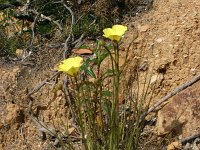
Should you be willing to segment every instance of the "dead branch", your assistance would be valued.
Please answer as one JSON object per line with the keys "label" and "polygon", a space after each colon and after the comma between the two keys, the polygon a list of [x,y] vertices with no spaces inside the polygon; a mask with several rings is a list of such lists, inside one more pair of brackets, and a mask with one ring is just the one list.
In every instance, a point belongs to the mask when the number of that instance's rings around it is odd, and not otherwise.
{"label": "dead branch", "polygon": [[40,90],[45,84],[57,76],[61,74],[61,72],[55,72],[52,76],[47,79],[44,80],[35,87],[32,91],[28,93],[27,98],[29,102],[29,114],[31,119],[34,123],[36,126],[37,127],[42,139],[45,139],[46,135],[47,134],[51,136],[51,137],[55,137],[56,138],[54,142],[54,145],[58,145],[60,141],[61,142],[62,142],[62,138],[63,138],[61,135],[56,132],[55,128],[47,126],[44,122],[40,121],[35,115],[32,109],[33,103],[33,98],[30,96]]}
{"label": "dead branch", "polygon": [[[32,47],[35,35],[35,31],[34,31],[36,20],[37,22],[38,15],[36,15],[36,18],[35,16],[34,21],[31,25],[32,34],[31,41],[29,47]],[[30,56],[31,56],[32,52],[32,51],[31,49],[25,57],[26,52],[25,54],[26,50],[24,53],[21,61],[22,61],[22,62]]]}
{"label": "dead branch", "polygon": [[[54,142],[54,145],[58,145],[60,140],[60,142],[62,142],[61,139],[62,141],[62,136],[56,132],[55,128],[47,126],[44,122],[40,121],[34,114],[33,109],[32,111],[32,106],[31,104],[33,103],[30,103],[29,106],[29,112],[31,120],[33,121],[37,128],[39,132],[41,138],[44,140],[46,139],[46,134],[51,135],[49,136],[54,137],[56,138]],[[32,102],[32,98],[30,96],[29,99],[30,97],[30,102]]]}
{"label": "dead branch", "polygon": [[172,97],[181,91],[192,85],[198,81],[200,80],[200,75],[199,75],[195,77],[189,81],[179,86],[170,93],[165,96],[156,102],[153,106],[148,109],[148,111],[143,114],[142,114],[141,118],[143,118],[150,113],[154,111],[155,111],[156,108],[160,106],[170,98]]}
{"label": "dead branch", "polygon": [[36,125],[40,133],[41,131],[42,134],[46,133],[52,136],[56,136],[56,132],[54,128],[50,127],[47,126],[47,124],[46,126],[44,122],[38,120],[37,117],[35,117],[33,113],[32,111],[30,116],[32,120]]}
{"label": "dead branch", "polygon": [[66,54],[68,50],[68,43],[71,37],[72,37],[72,33],[73,31],[72,30],[73,26],[75,23],[75,19],[74,14],[70,7],[68,7],[62,0],[61,2],[66,9],[70,12],[71,16],[71,25],[70,32],[68,37],[65,41],[64,47],[65,49],[63,54],[63,58],[66,59]]}
{"label": "dead branch", "polygon": [[29,97],[33,94],[40,90],[44,85],[57,76],[61,74],[61,72],[55,72],[52,76],[44,80],[36,86],[35,87],[34,89],[29,92],[27,96]]}
{"label": "dead branch", "polygon": [[[70,111],[73,119],[74,119],[75,122],[77,122],[76,109],[74,106],[75,105],[75,101],[73,97],[72,98],[72,94],[69,90],[67,86],[68,84],[68,80],[67,77],[64,81],[63,79],[63,91],[65,95],[65,100],[66,98],[67,103],[69,106]],[[72,125],[74,126],[79,134],[80,136],[81,134],[81,132],[79,128],[73,123]]]}
{"label": "dead branch", "polygon": [[[43,135],[43,133],[45,128],[43,128],[47,126],[43,125],[45,124],[39,121],[38,120],[35,116],[32,109],[33,103],[33,98],[30,96],[40,90],[45,84],[57,76],[61,74],[61,72],[55,72],[52,76],[44,80],[36,86],[35,87],[34,89],[30,91],[27,95],[27,99],[29,102],[29,113],[31,117],[31,118],[35,124],[36,124],[39,129],[40,133],[41,131]],[[48,130],[49,132],[52,130]],[[53,135],[53,132],[52,133]]]}
{"label": "dead branch", "polygon": [[56,21],[52,19],[51,18],[39,13],[40,12],[38,12],[34,10],[30,9],[29,12],[34,13],[32,14],[38,15],[42,18],[52,22],[57,25],[60,30],[62,31],[63,29],[61,25]]}
{"label": "dead branch", "polygon": [[[23,9],[30,12],[36,15],[36,17],[34,19],[33,23],[31,24],[32,36],[31,42],[29,47],[32,47],[35,35],[34,29],[35,27],[36,22],[38,17],[40,17],[44,19],[52,22],[57,25],[60,30],[62,31],[63,29],[60,24],[56,21],[55,21],[52,19],[51,18],[39,13],[40,12],[34,11],[36,10],[28,9],[29,2],[30,4],[29,0],[27,0],[27,3],[24,7],[27,9]],[[32,50],[30,51],[29,52],[25,57],[24,55],[22,60],[23,61],[27,58],[32,54]],[[25,55],[25,53],[23,54]]]}
{"label": "dead branch", "polygon": [[72,32],[73,25],[75,24],[75,19],[74,14],[71,8],[66,5],[64,1],[65,0],[60,0],[62,1],[54,2],[54,4],[55,4],[59,3],[63,5],[69,12],[71,16],[71,23],[70,32],[66,40],[65,39],[64,48],[63,59],[66,59],[66,55],[68,50],[68,43],[70,39],[71,38],[73,33],[72,34],[73,30]]}
{"label": "dead branch", "polygon": [[182,145],[183,145],[194,140],[199,137],[200,137],[200,132],[198,132],[198,133],[191,136],[185,138],[180,141]]}
{"label": "dead branch", "polygon": [[11,4],[0,4],[0,10],[3,10],[9,8],[14,8],[15,6]]}

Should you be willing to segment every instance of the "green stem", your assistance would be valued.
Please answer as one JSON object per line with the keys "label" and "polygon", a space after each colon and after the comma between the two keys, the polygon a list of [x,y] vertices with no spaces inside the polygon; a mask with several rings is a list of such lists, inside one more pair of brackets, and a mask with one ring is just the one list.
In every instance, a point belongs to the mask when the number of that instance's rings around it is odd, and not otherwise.
{"label": "green stem", "polygon": [[[115,55],[113,61],[114,59],[114,62],[112,61],[114,65],[112,66],[115,73],[115,76],[113,78],[113,97],[112,106],[111,123],[111,130],[110,143],[109,147],[114,150],[119,148],[119,103],[119,81],[120,77],[119,64],[119,50],[118,43],[115,42],[113,43],[114,47],[114,51]],[[111,58],[112,60],[112,57]]]}
{"label": "green stem", "polygon": [[86,150],[89,150],[87,143],[87,139],[85,137],[85,129],[84,125],[83,118],[81,110],[82,106],[81,108],[81,99],[79,93],[80,95],[80,89],[78,85],[78,80],[76,76],[75,78],[75,84],[74,82],[72,83],[76,85],[72,85],[75,87],[76,87],[77,92],[76,94],[77,100],[75,101],[76,105],[76,109],[78,116],[77,120],[80,127],[81,132],[83,140],[83,143]]}

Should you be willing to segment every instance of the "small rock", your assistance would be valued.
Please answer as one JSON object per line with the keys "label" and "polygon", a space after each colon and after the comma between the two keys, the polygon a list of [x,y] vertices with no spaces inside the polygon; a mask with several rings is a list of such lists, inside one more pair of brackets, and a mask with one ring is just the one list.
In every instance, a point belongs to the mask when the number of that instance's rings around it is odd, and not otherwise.
{"label": "small rock", "polygon": [[57,97],[58,97],[62,96],[62,92],[63,94],[62,90],[58,90],[56,93]]}
{"label": "small rock", "polygon": [[21,49],[16,49],[16,53],[15,51],[17,57],[22,58],[23,54],[24,51]]}
{"label": "small rock", "polygon": [[196,138],[194,141],[194,143],[199,144],[200,142],[200,138]]}
{"label": "small rock", "polygon": [[198,143],[200,139],[198,138],[196,138],[193,143],[192,148],[192,150],[199,150],[198,145],[197,147],[197,143]]}
{"label": "small rock", "polygon": [[199,150],[199,149],[196,143],[194,142],[192,146],[192,150]]}
{"label": "small rock", "polygon": [[194,10],[193,11],[192,16],[194,17],[198,15],[198,12]]}
{"label": "small rock", "polygon": [[163,74],[157,74],[159,75],[154,75],[152,76],[150,81],[150,85],[152,85],[156,83],[160,85],[160,84],[164,79],[164,78]]}
{"label": "small rock", "polygon": [[192,75],[196,75],[196,69],[195,68],[191,68],[190,71]]}
{"label": "small rock", "polygon": [[175,142],[171,143],[171,144],[167,146],[167,150],[178,150],[182,149],[182,146],[180,142]]}
{"label": "small rock", "polygon": [[181,134],[178,138],[180,140],[183,138]]}
{"label": "small rock", "polygon": [[149,67],[148,62],[148,60],[144,60],[139,67],[139,70],[142,71],[147,71],[148,69],[148,65]]}
{"label": "small rock", "polygon": [[188,143],[184,146],[184,150],[191,150],[191,145],[192,144]]}
{"label": "small rock", "polygon": [[152,84],[156,83],[158,76],[159,75],[154,75],[151,77],[150,84]]}
{"label": "small rock", "polygon": [[200,113],[199,115],[200,107],[200,82],[197,82],[183,91],[177,94],[170,100],[169,99],[169,103],[164,106],[158,113],[158,117],[156,127],[157,125],[157,131],[158,135],[162,135],[168,133],[172,133],[173,131],[173,137],[182,135],[183,139],[184,138],[191,135],[191,133],[194,133],[194,131],[198,131],[200,127]]}
{"label": "small rock", "polygon": [[17,104],[13,104],[11,103],[7,105],[6,109],[8,113],[6,116],[6,123],[12,125],[10,126],[15,126],[15,129],[18,129],[20,125],[20,123],[24,123],[24,119],[25,117],[23,112],[19,107]]}
{"label": "small rock", "polygon": [[154,40],[158,43],[160,43],[165,39],[162,38],[158,38]]}
{"label": "small rock", "polygon": [[186,58],[190,56],[188,54],[184,54],[183,57]]}
{"label": "small rock", "polygon": [[149,29],[149,25],[144,25],[142,26],[138,26],[139,31],[141,32],[145,32]]}

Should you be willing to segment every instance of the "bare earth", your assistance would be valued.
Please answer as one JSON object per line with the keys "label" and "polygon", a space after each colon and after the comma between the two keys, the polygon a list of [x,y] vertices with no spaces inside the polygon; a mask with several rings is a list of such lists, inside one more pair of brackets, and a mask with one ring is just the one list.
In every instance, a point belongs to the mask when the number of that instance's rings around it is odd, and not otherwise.
{"label": "bare earth", "polygon": [[[132,39],[133,34],[137,29],[139,33],[139,37],[134,41],[134,45],[129,55],[132,59],[129,65],[130,70],[134,67],[136,60],[141,68],[141,80],[144,76],[145,72],[152,70],[151,85],[157,80],[155,93],[152,104],[160,98],[180,85],[191,79],[195,76],[200,74],[200,0],[155,0],[153,9],[146,13],[140,14],[133,18],[125,19],[124,24],[128,25],[128,31],[124,38],[124,43],[129,43]],[[32,89],[40,82],[53,74],[54,65],[58,63],[62,49],[52,50],[48,50],[44,49],[41,53],[39,58],[35,60],[36,64],[35,66],[28,65],[24,66],[17,63],[6,63],[0,60],[0,115],[1,119],[0,124],[0,149],[5,150],[16,150],[23,149],[40,150],[51,149],[46,141],[42,141],[35,125],[30,119],[27,114],[28,102],[26,98],[27,91]],[[34,100],[34,106],[42,120],[46,123],[55,127],[59,127],[61,119],[64,123],[68,117],[62,114],[67,114],[64,104],[63,93],[59,90],[54,93],[51,84],[47,84],[37,93],[33,96]],[[182,119],[182,121],[187,120],[183,125],[183,131],[173,136],[179,138],[188,136],[197,132],[200,130],[199,124],[200,120],[199,116],[200,96],[199,90],[194,90],[200,86],[195,86],[188,90],[195,92],[196,98],[192,97],[199,100],[191,100],[191,103],[197,102],[187,109],[189,115]],[[159,112],[157,125],[153,129],[152,133],[155,138],[160,134],[164,134],[169,128],[174,116],[169,117],[167,125],[163,125],[162,119],[170,115],[164,113],[174,109],[174,115],[178,113],[177,111],[186,104],[179,103],[177,107],[173,102],[162,110],[166,112]],[[197,113],[195,119],[191,117],[193,113]],[[185,98],[179,95],[178,101]],[[152,145],[152,149],[160,149],[157,147]],[[190,94],[186,99],[191,99]],[[124,44],[126,49],[127,44]]]}

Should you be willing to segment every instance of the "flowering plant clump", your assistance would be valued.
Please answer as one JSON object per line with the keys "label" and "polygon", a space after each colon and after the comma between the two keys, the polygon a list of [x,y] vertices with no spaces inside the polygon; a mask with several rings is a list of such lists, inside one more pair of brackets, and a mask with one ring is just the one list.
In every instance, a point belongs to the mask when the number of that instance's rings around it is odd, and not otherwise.
{"label": "flowering plant clump", "polygon": [[[149,84],[144,86],[143,92],[140,99],[139,91],[140,93],[139,87],[136,86],[123,78],[126,73],[126,66],[129,59],[128,55],[136,36],[135,35],[127,48],[125,58],[123,65],[119,65],[120,55],[120,45],[118,44],[127,30],[127,27],[122,25],[113,25],[112,28],[107,28],[103,30],[103,36],[112,41],[111,44],[104,41],[97,40],[97,44],[94,53],[96,57],[85,58],[83,63],[83,57],[73,57],[63,60],[58,67],[58,70],[74,78],[70,79],[66,78],[62,80],[63,90],[69,111],[76,126],[78,127],[72,130],[77,130],[77,136],[82,137],[81,139],[84,149],[91,150],[101,149],[116,150],[120,149],[133,150],[131,149],[137,150],[139,146],[142,131],[144,123],[142,117],[145,107],[144,106],[148,90]],[[69,136],[69,140],[63,141],[59,133],[58,137],[59,142],[63,149],[76,149],[72,139]],[[82,49],[71,50],[77,54],[93,54],[93,52],[86,48],[80,48]],[[72,131],[69,131],[71,125],[64,128],[64,132],[70,135]],[[122,104],[121,102],[121,94],[124,98]],[[83,74],[78,76],[79,69]],[[134,111],[126,111],[127,108]],[[108,62],[108,66],[104,65]],[[133,121],[134,125],[130,125]],[[135,83],[136,79],[132,81]],[[144,83],[146,84],[146,78]]]}
{"label": "flowering plant clump", "polygon": [[69,58],[62,61],[62,62],[58,67],[58,71],[60,71],[64,72],[69,75],[73,77],[77,76],[77,74],[82,64],[83,58],[81,57],[72,57],[74,58]]}
{"label": "flowering plant clump", "polygon": [[115,25],[113,26],[111,27],[113,28],[107,28],[103,30],[104,34],[103,36],[113,41],[115,41],[119,42],[121,39],[121,38],[127,30],[127,27],[122,25]]}

